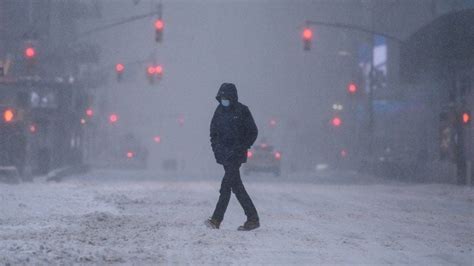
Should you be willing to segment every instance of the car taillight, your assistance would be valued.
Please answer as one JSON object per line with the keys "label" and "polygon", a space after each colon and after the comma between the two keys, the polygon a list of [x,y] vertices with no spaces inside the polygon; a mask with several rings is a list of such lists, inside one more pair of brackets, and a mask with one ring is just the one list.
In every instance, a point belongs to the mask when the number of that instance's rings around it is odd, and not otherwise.
{"label": "car taillight", "polygon": [[134,153],[130,151],[128,153],[127,151],[127,155],[126,153],[127,158],[133,158],[134,157]]}
{"label": "car taillight", "polygon": [[3,117],[4,121],[8,123],[8,122],[12,122],[14,118],[15,114],[14,116],[14,111],[11,109],[6,109],[3,114]]}
{"label": "car taillight", "polygon": [[253,153],[250,151],[248,151],[247,154],[247,158],[252,158],[253,157]]}
{"label": "car taillight", "polygon": [[280,160],[281,158],[281,153],[277,152],[274,154],[275,158],[275,159]]}
{"label": "car taillight", "polygon": [[342,149],[340,153],[341,157],[346,157],[348,155],[347,150],[343,149],[343,151]]}

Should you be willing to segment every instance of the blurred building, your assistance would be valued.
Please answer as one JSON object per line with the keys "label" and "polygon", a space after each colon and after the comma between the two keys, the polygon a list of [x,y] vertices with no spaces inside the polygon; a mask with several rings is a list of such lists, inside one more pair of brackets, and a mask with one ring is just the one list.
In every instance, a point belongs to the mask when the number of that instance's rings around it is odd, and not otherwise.
{"label": "blurred building", "polygon": [[[335,63],[326,65],[327,68],[336,67],[339,81],[335,82],[335,88],[344,86],[350,77],[357,80],[365,96],[343,101],[344,107],[350,107],[355,101],[358,108],[350,111],[357,113],[345,116],[346,126],[350,126],[351,133],[339,134],[337,143],[359,143],[354,147],[347,147],[361,151],[358,155],[372,158],[367,160],[385,161],[392,160],[400,162],[398,169],[414,168],[406,176],[427,175],[427,173],[413,173],[422,170],[433,171],[433,165],[444,164],[451,165],[456,171],[461,183],[465,182],[466,177],[472,175],[471,167],[473,160],[472,150],[473,142],[472,123],[464,121],[473,107],[474,61],[472,52],[474,33],[474,1],[466,0],[375,1],[367,0],[358,1],[326,1],[316,2],[324,11],[334,15],[327,22],[345,24],[372,31],[372,34],[333,27],[332,32],[342,38],[333,45],[343,56]],[[442,162],[440,149],[441,137],[440,130],[446,123],[446,117],[452,117],[451,126],[453,151],[450,160]],[[369,86],[372,86],[373,126],[369,121]],[[334,140],[334,132],[330,131],[327,135]],[[357,67],[364,77],[360,80],[360,73],[354,72]],[[369,77],[371,69],[376,72],[373,77]],[[340,65],[353,69],[353,74]],[[343,99],[343,95],[336,95],[336,98]],[[331,147],[322,150],[331,152]],[[314,19],[323,17],[315,14]],[[366,150],[371,150],[368,154],[364,155]],[[352,120],[353,125],[346,123]]]}
{"label": "blurred building", "polygon": [[[408,124],[398,124],[391,134],[414,136],[416,137],[404,143],[416,148],[417,158],[423,158],[423,163],[428,162],[431,168],[444,164],[450,164],[456,168],[458,182],[463,183],[472,175],[473,156],[472,152],[473,142],[472,123],[466,119],[474,105],[473,97],[474,71],[474,55],[472,51],[474,44],[474,1],[464,0],[443,1],[437,0],[425,1],[361,1],[371,12],[367,17],[372,28],[399,38],[401,42],[387,39],[387,87],[378,87],[375,96],[376,100],[388,100],[393,99],[403,102],[406,106],[400,109],[411,110],[405,116],[414,121]],[[452,148],[449,158],[443,156],[440,145],[443,141],[443,130],[449,129]],[[383,120],[376,113],[376,123],[383,126]],[[404,128],[417,129],[409,133]],[[443,163],[439,158],[446,159]]]}
{"label": "blurred building", "polygon": [[[460,183],[466,182],[466,178],[472,178],[472,164],[474,160],[472,149],[474,145],[473,127],[469,120],[470,113],[474,106],[474,54],[471,49],[474,45],[474,9],[458,9],[451,12],[447,12],[419,28],[407,40],[403,45],[401,51],[400,77],[402,82],[417,90],[419,94],[424,95],[429,102],[432,113],[431,121],[439,130],[435,127],[430,130],[432,137],[437,145],[433,151],[440,152],[441,135],[440,131],[450,127],[453,133],[451,137],[454,151],[450,157],[450,161],[456,165],[458,178]],[[449,117],[453,117],[450,122],[446,123]]]}

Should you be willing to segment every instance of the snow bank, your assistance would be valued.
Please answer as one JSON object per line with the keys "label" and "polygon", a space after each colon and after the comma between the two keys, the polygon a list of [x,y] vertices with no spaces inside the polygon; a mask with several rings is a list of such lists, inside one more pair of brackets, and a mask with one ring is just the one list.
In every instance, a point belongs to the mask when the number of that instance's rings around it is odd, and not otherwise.
{"label": "snow bank", "polygon": [[[219,179],[165,178],[144,172],[131,172],[97,171],[87,175],[70,178],[61,183],[41,182],[0,186],[0,264],[70,264],[74,263],[113,264],[142,264],[146,263],[193,264],[365,264],[472,265],[474,241],[474,192],[469,188],[447,185],[361,184],[340,182],[343,177],[331,173],[336,182],[312,182],[314,177],[299,178],[297,183],[284,178],[277,181],[272,177],[247,177],[247,188],[260,213],[262,227],[252,232],[239,232],[235,230],[245,219],[243,212],[234,197],[220,230],[208,230],[202,222],[210,215],[218,196]],[[359,178],[353,174],[350,178]]]}

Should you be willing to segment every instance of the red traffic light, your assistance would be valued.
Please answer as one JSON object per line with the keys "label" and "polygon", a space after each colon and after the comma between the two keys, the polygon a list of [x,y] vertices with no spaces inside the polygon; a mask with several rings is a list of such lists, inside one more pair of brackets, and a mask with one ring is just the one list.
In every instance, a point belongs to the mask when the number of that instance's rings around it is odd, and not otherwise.
{"label": "red traffic light", "polygon": [[124,71],[125,67],[123,64],[119,63],[117,64],[116,64],[115,68],[116,72],[120,73]]}
{"label": "red traffic light", "polygon": [[3,117],[4,121],[8,123],[13,121],[15,115],[13,110],[11,109],[6,109],[3,114]]}
{"label": "red traffic light", "polygon": [[348,92],[351,94],[355,94],[358,90],[358,88],[356,84],[354,83],[349,83],[347,87]]}
{"label": "red traffic light", "polygon": [[159,43],[160,42],[161,42],[163,38],[163,34],[164,24],[163,20],[159,19],[157,19],[154,24],[155,30],[155,41]]}
{"label": "red traffic light", "polygon": [[270,122],[269,123],[271,127],[275,127],[277,124],[277,120],[274,118],[270,119]]}
{"label": "red traffic light", "polygon": [[280,152],[276,152],[274,155],[276,160],[280,160],[281,158],[281,153]]}
{"label": "red traffic light", "polygon": [[24,54],[27,59],[31,59],[35,57],[36,56],[36,52],[35,48],[31,47],[27,47],[24,52]]}
{"label": "red traffic light", "polygon": [[115,68],[117,75],[117,80],[120,81],[121,81],[123,73],[125,69],[125,68],[124,64],[120,63],[116,64]]}
{"label": "red traffic light", "polygon": [[313,35],[313,33],[311,29],[307,27],[306,29],[305,27],[302,34],[303,40],[308,41],[310,41],[312,39]]}
{"label": "red traffic light", "polygon": [[341,126],[342,122],[341,118],[337,116],[335,117],[331,120],[331,122],[334,127],[338,127]]}
{"label": "red traffic light", "polygon": [[88,117],[92,117],[94,113],[92,109],[90,108],[89,107],[86,111],[86,114]]}
{"label": "red traffic light", "polygon": [[163,20],[159,19],[156,19],[154,25],[156,30],[162,31],[164,28],[164,24]]}
{"label": "red traffic light", "polygon": [[152,75],[156,73],[156,68],[153,66],[148,66],[147,69],[147,74]]}
{"label": "red traffic light", "polygon": [[147,74],[150,75],[154,75],[154,74],[158,75],[162,75],[163,73],[163,67],[160,65],[151,65],[147,67]]}
{"label": "red traffic light", "polygon": [[253,157],[253,153],[250,151],[248,151],[247,154],[247,158],[252,158]]}
{"label": "red traffic light", "polygon": [[155,73],[161,75],[163,72],[163,67],[161,65],[157,65],[155,68]]}
{"label": "red traffic light", "polygon": [[463,125],[464,124],[468,124],[470,122],[471,118],[470,113],[466,111],[464,112],[463,112],[461,117]]}
{"label": "red traffic light", "polygon": [[153,84],[155,80],[155,77],[154,76],[156,72],[156,70],[155,66],[151,65],[147,67],[146,70],[147,77],[150,84]]}
{"label": "red traffic light", "polygon": [[117,114],[111,114],[109,117],[109,122],[112,123],[116,123],[118,120],[119,119]]}
{"label": "red traffic light", "polygon": [[154,142],[157,143],[161,143],[161,137],[159,136],[155,136],[154,138]]}
{"label": "red traffic light", "polygon": [[307,27],[303,29],[302,36],[304,44],[304,50],[306,51],[310,51],[312,42],[313,34],[312,30],[308,27]]}

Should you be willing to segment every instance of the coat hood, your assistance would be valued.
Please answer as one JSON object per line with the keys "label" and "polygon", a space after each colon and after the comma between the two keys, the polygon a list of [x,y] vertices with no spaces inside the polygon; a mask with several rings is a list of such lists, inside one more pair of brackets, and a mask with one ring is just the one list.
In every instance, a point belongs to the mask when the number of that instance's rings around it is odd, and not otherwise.
{"label": "coat hood", "polygon": [[222,97],[229,99],[232,103],[238,102],[238,96],[236,86],[232,83],[224,83],[220,86],[216,99],[219,103]]}

